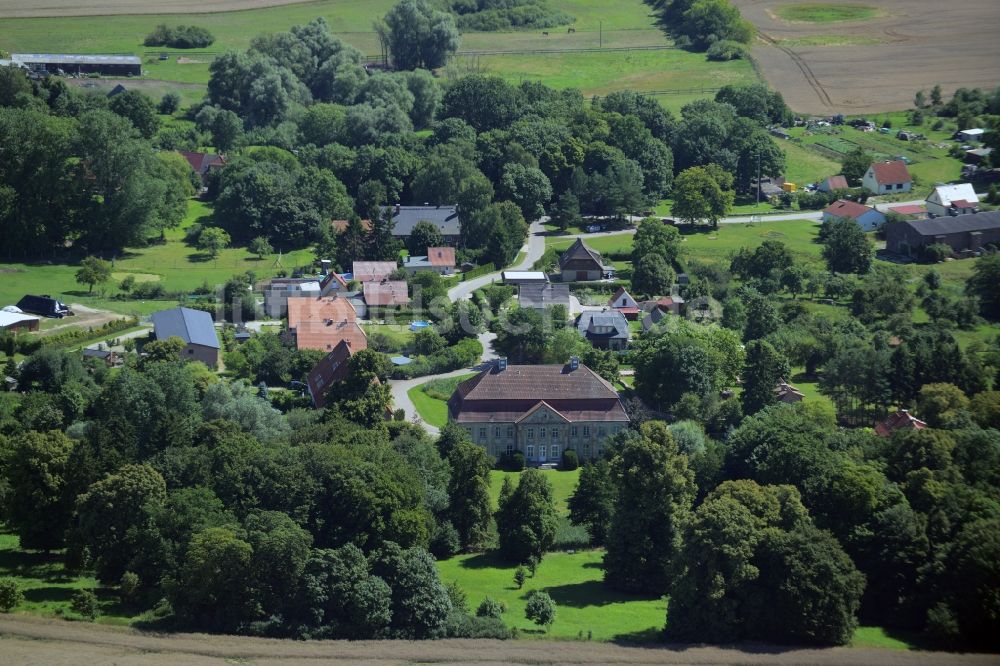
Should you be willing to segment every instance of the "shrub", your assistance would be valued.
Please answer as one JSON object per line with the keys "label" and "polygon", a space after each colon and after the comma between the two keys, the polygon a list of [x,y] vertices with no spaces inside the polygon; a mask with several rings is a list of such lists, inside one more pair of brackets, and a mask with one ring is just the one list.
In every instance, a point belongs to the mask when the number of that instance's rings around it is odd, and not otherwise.
{"label": "shrub", "polygon": [[577,452],[572,449],[564,449],[562,456],[560,468],[563,470],[568,471],[576,470],[579,466],[579,460]]}
{"label": "shrub", "polygon": [[487,617],[500,619],[502,615],[507,609],[506,605],[504,602],[487,597],[485,597],[478,607],[476,613],[477,617]]}
{"label": "shrub", "polygon": [[0,579],[0,612],[8,612],[15,608],[24,601],[24,596],[16,581],[8,578]]}
{"label": "shrub", "polygon": [[438,559],[448,559],[457,553],[460,549],[460,538],[458,532],[450,521],[444,521],[438,525],[432,537],[429,548],[430,552]]}
{"label": "shrub", "polygon": [[927,262],[936,263],[943,261],[952,254],[952,248],[946,244],[940,243],[935,243],[923,247],[920,252],[920,256],[922,260]]}
{"label": "shrub", "polygon": [[144,40],[144,46],[165,46],[175,48],[205,48],[214,42],[214,36],[204,27],[182,25],[171,27],[161,23]]}
{"label": "shrub", "polygon": [[122,280],[119,286],[121,291],[126,292],[130,292],[134,286],[136,282],[134,275],[129,274]]}
{"label": "shrub", "polygon": [[522,588],[527,578],[527,571],[524,566],[520,565],[515,569],[513,580],[518,589]]}
{"label": "shrub", "polygon": [[135,602],[140,588],[140,579],[138,575],[131,571],[127,571],[123,573],[118,586],[119,596],[123,604],[130,604]]}
{"label": "shrub", "polygon": [[449,638],[471,638],[507,640],[514,637],[511,630],[500,619],[493,617],[478,617],[454,611],[447,618],[445,629],[445,636]]}
{"label": "shrub", "polygon": [[547,627],[554,622],[556,614],[556,607],[554,602],[547,592],[536,590],[530,593],[525,612],[525,617],[538,625]]}
{"label": "shrub", "polygon": [[157,109],[160,114],[171,115],[179,109],[182,99],[179,93],[171,91],[165,94],[161,99]]}
{"label": "shrub", "polygon": [[526,466],[524,455],[519,451],[514,451],[512,454],[505,453],[501,455],[498,461],[498,466],[501,470],[518,472],[524,470]]}
{"label": "shrub", "polygon": [[93,591],[85,589],[77,592],[71,597],[71,609],[75,612],[84,617],[94,621],[99,614],[99,607],[98,600]]}
{"label": "shrub", "polygon": [[713,61],[729,61],[739,59],[749,59],[749,49],[743,44],[729,40],[718,41],[711,45],[707,51],[707,59]]}

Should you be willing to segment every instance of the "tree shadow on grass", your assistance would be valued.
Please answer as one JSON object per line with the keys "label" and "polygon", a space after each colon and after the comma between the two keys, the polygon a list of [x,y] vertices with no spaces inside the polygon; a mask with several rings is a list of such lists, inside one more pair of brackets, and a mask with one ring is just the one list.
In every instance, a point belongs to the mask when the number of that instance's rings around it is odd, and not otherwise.
{"label": "tree shadow on grass", "polygon": [[207,253],[198,252],[189,254],[186,258],[188,262],[195,263],[206,263],[214,260],[212,256]]}
{"label": "tree shadow on grass", "polygon": [[603,562],[587,562],[582,565],[583,568],[603,569]]}
{"label": "tree shadow on grass", "polygon": [[631,595],[615,591],[600,581],[587,581],[585,582],[548,587],[544,588],[557,605],[578,608],[597,606],[603,606],[615,603],[653,599],[653,596]]}
{"label": "tree shadow on grass", "polygon": [[78,589],[66,587],[48,586],[24,590],[24,596],[26,600],[35,603],[58,602],[69,602],[74,594],[78,592]]}
{"label": "tree shadow on grass", "polygon": [[662,627],[650,627],[646,629],[617,634],[612,637],[613,642],[629,645],[640,644],[653,644],[658,643],[663,640],[663,631]]}
{"label": "tree shadow on grass", "polygon": [[482,553],[461,561],[461,567],[467,569],[478,569],[495,568],[504,569],[509,568],[512,576],[515,566],[504,560],[494,553]]}

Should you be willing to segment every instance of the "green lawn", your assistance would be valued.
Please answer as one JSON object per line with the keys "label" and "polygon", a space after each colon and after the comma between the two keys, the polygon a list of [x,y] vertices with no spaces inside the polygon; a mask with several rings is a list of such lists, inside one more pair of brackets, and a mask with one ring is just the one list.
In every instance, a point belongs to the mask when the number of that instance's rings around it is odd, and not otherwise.
{"label": "green lawn", "polygon": [[866,20],[885,15],[885,11],[872,6],[859,4],[823,3],[798,4],[782,5],[775,8],[775,11],[780,18],[790,21],[825,23],[833,22]]}
{"label": "green lawn", "polygon": [[475,375],[477,373],[468,373],[453,378],[433,380],[410,389],[407,394],[414,405],[420,417],[430,425],[440,428],[446,426],[448,416],[447,401],[459,383]]}
{"label": "green lawn", "polygon": [[[183,241],[185,228],[211,212],[205,203],[193,199],[189,203],[187,216],[181,226],[166,232],[167,242],[140,248],[131,248],[112,262],[116,281],[95,288],[94,293],[89,295],[86,287],[76,283],[75,275],[78,265],[62,263],[0,263],[0,306],[15,303],[26,293],[45,293],[69,303],[76,303],[132,315],[148,314],[171,306],[177,301],[149,300],[116,300],[112,298],[118,291],[117,282],[127,274],[136,274],[137,281],[160,281],[168,292],[190,292],[206,284],[213,288],[224,283],[233,275],[253,271],[258,279],[276,274],[279,269],[277,255],[259,260],[244,248],[224,249],[215,260],[208,259]],[[282,253],[280,266],[287,269],[312,263],[312,254],[308,249]]]}
{"label": "green lawn", "polygon": [[786,152],[786,163],[785,180],[800,185],[817,182],[827,177],[839,174],[841,169],[840,163],[790,141],[779,141],[778,145]]}
{"label": "green lawn", "polygon": [[17,582],[25,597],[24,603],[17,607],[16,611],[50,616],[58,614],[68,617],[76,616],[70,609],[70,600],[73,594],[82,589],[91,589],[99,596],[101,611],[98,622],[110,624],[128,624],[132,616],[119,605],[113,591],[102,587],[92,576],[79,576],[66,570],[63,564],[61,551],[49,553],[21,550],[18,537],[0,526],[0,578],[12,578]]}
{"label": "green lawn", "polygon": [[[568,515],[567,501],[576,489],[579,479],[580,469],[572,471],[547,470],[541,471],[553,487],[553,496],[556,508],[560,515]],[[490,496],[493,508],[497,508],[499,495],[504,479],[509,477],[516,486],[520,472],[507,472],[494,470],[491,474]]]}
{"label": "green lawn", "polygon": [[[492,554],[477,554],[458,556],[437,564],[444,583],[456,582],[466,592],[472,611],[487,596],[504,602],[508,609],[503,618],[505,624],[518,627],[521,637],[541,637],[573,639],[590,634],[593,640],[607,641],[612,640],[647,641],[656,639],[665,622],[666,602],[664,598],[642,597],[617,593],[604,586],[601,566],[603,551],[591,550],[572,554],[560,552],[546,554],[533,577],[527,579],[523,589],[518,590],[513,582],[514,567]],[[556,618],[547,635],[524,617],[527,594],[533,590],[544,590],[550,594],[557,606]]]}

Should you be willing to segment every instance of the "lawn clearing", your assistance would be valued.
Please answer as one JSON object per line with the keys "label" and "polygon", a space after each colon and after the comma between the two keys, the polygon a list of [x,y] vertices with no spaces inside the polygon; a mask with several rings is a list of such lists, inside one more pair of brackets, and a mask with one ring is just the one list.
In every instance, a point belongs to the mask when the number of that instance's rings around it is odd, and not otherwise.
{"label": "lawn clearing", "polygon": [[[568,516],[569,511],[567,503],[569,498],[575,491],[579,481],[580,469],[571,471],[549,470],[541,470],[543,474],[553,487],[553,496],[557,512],[561,515]],[[498,507],[498,498],[504,479],[509,477],[516,487],[521,472],[509,472],[494,470],[491,474],[490,494],[492,506],[495,511]]]}
{"label": "lawn clearing", "polygon": [[82,589],[92,589],[100,600],[101,614],[96,621],[109,624],[128,624],[132,617],[118,604],[114,591],[102,587],[92,576],[80,576],[67,570],[63,564],[61,550],[48,553],[21,550],[18,537],[0,524],[0,578],[10,578],[16,581],[25,596],[25,600],[15,611],[46,615],[76,616],[70,609],[70,600],[73,594]]}
{"label": "lawn clearing", "polygon": [[822,23],[868,20],[884,15],[884,11],[872,6],[859,4],[811,3],[807,4],[796,4],[779,6],[775,11],[779,17],[788,21]]}
{"label": "lawn clearing", "polygon": [[441,428],[447,424],[448,414],[447,401],[459,383],[473,376],[477,373],[469,373],[455,377],[443,379],[435,379],[411,388],[407,393],[421,419],[433,426]]}
{"label": "lawn clearing", "polygon": [[[573,553],[553,552],[545,555],[534,576],[527,579],[522,589],[518,590],[513,582],[515,566],[490,553],[459,556],[437,563],[443,583],[456,582],[467,594],[472,612],[486,596],[502,601],[508,606],[503,618],[504,624],[517,627],[522,638],[591,638],[596,641],[624,640],[633,641],[647,641],[656,640],[665,622],[666,598],[641,597],[616,592],[603,585],[602,550],[589,550]],[[531,590],[543,590],[550,594],[557,606],[556,620],[546,633],[523,616],[527,597]]]}

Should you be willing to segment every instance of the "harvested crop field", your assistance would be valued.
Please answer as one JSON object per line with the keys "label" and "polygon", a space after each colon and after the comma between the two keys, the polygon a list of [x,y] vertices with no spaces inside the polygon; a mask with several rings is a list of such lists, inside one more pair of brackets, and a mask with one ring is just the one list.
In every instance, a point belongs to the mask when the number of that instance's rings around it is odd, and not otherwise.
{"label": "harvested crop field", "polygon": [[958,666],[984,666],[996,663],[996,655],[958,654],[844,648],[802,649],[761,645],[722,647],[671,645],[636,647],[585,642],[464,640],[410,641],[287,641],[255,638],[185,634],[156,634],[124,629],[21,616],[0,616],[0,662],[23,664],[122,664],[160,666],[183,664],[311,664],[333,662],[345,664],[459,663],[464,664],[792,664],[807,666],[879,664],[883,666],[953,665]]}
{"label": "harvested crop field", "polygon": [[[995,0],[966,0],[949,4],[944,12],[940,4],[921,0],[875,0],[865,3],[878,13],[868,20],[815,22],[784,20],[781,16],[797,15],[787,8],[804,6],[800,0],[733,0],[745,17],[757,26],[760,38],[752,50],[767,81],[781,93],[796,112],[825,115],[835,113],[864,114],[910,108],[915,91],[940,84],[946,96],[959,87],[992,88],[1000,84],[1000,41],[995,38],[1000,21],[1000,3]],[[823,5],[857,5],[856,1],[830,0]]]}
{"label": "harvested crop field", "polygon": [[102,16],[132,14],[178,14],[226,12],[302,3],[309,0],[173,0],[168,3],[150,2],[146,0],[35,0],[29,2],[23,0],[0,0],[0,18],[53,17],[78,16]]}

